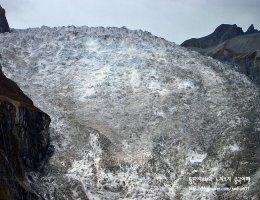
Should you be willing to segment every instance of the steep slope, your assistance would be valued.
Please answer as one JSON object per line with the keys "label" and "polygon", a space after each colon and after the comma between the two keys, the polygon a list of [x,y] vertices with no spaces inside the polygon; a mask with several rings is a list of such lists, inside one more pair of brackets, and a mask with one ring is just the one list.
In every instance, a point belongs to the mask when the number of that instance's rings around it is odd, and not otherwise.
{"label": "steep slope", "polygon": [[38,169],[42,164],[44,158],[47,151],[49,138],[48,129],[50,121],[49,116],[42,112],[34,106],[32,102],[20,89],[14,82],[6,78],[0,68],[0,200],[13,200],[42,199],[32,188],[29,180],[28,179],[29,174]]}
{"label": "steep slope", "polygon": [[14,101],[19,102],[19,104],[25,105],[34,108],[32,109],[37,109],[37,108],[33,106],[33,102],[27,97],[17,85],[16,83],[6,78],[4,74],[2,72],[1,65],[0,68],[0,95],[1,99],[5,99],[3,98],[9,99]]}
{"label": "steep slope", "polygon": [[[2,61],[5,73],[18,82],[21,87],[40,108],[48,112],[52,118],[51,137],[56,150],[43,176],[38,179],[37,190],[47,199],[194,199],[199,198],[214,199],[227,198],[234,199],[257,198],[259,191],[259,149],[260,143],[259,132],[260,128],[259,115],[259,92],[246,77],[230,69],[230,66],[187,50],[165,40],[142,31],[132,31],[125,28],[113,28],[65,27],[53,28],[43,27],[38,29],[17,30],[12,33],[0,36]],[[213,182],[207,181],[202,183],[190,181],[192,177],[212,177]],[[240,183],[235,181],[235,177],[251,177],[251,182],[247,179]],[[232,177],[232,181],[216,181],[216,177]],[[241,189],[226,192],[227,186]],[[199,188],[203,185],[209,188]],[[242,190],[248,186],[249,190]],[[222,188],[217,192],[215,188]]]}
{"label": "steep slope", "polygon": [[[230,58],[231,57],[233,57],[255,51],[259,49],[260,49],[260,33],[256,33],[254,34],[250,34],[236,37],[226,41],[222,43],[214,48],[209,49],[208,53],[216,54],[219,48],[227,51],[227,57],[230,50]],[[234,55],[231,54],[232,52]]]}

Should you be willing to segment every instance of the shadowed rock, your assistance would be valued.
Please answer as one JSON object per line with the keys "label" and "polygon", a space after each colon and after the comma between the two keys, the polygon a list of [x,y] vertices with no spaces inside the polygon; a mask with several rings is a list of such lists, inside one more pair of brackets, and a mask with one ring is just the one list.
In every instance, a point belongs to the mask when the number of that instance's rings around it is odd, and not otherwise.
{"label": "shadowed rock", "polygon": [[[213,34],[199,39],[193,39],[185,41],[182,45],[188,48],[196,51],[205,55],[207,55],[224,62],[232,63],[239,72],[247,75],[251,80],[260,85],[260,70],[259,61],[260,39],[260,34],[257,29],[254,28],[253,23],[244,34],[241,28],[235,29],[236,25],[220,25]],[[236,31],[237,30],[238,35],[234,34]],[[234,27],[230,29],[227,27]],[[216,41],[213,43],[210,41]],[[230,37],[225,37],[228,35]]]}
{"label": "shadowed rock", "polygon": [[[230,69],[228,65],[178,46],[161,38],[140,30],[129,30],[125,28],[81,27],[72,27],[44,28],[14,30],[15,34],[0,35],[0,49],[5,72],[17,82],[53,119],[51,137],[56,150],[46,167],[45,174],[35,182],[36,191],[47,199],[83,199],[100,199],[104,200],[125,199],[198,199],[206,197],[211,200],[224,199],[251,199],[259,193],[260,139],[259,115],[260,108],[257,88],[242,75]],[[235,183],[212,182],[212,188],[222,187],[223,191],[207,191],[201,190],[189,191],[189,187],[211,187],[211,184],[198,182],[194,185],[189,183],[189,177],[212,177],[251,177],[250,191],[224,191],[225,187],[236,187]],[[242,187],[250,184],[244,181]]]}
{"label": "shadowed rock", "polygon": [[260,37],[260,33],[257,33],[253,34],[249,34],[233,38],[224,42],[221,44],[213,48],[209,49],[204,53],[216,59],[234,64],[237,68],[239,72],[245,74],[252,80],[259,85],[260,85],[260,68],[259,63]]}
{"label": "shadowed rock", "polygon": [[256,33],[259,31],[256,29],[255,29],[253,24],[251,24],[245,33],[245,34],[249,34]]}
{"label": "shadowed rock", "polygon": [[0,33],[9,32],[10,32],[10,28],[9,27],[8,22],[5,15],[5,11],[0,5]]}
{"label": "shadowed rock", "polygon": [[44,113],[34,106],[32,101],[21,91],[17,84],[5,77],[0,68],[0,200],[11,200],[42,199],[32,188],[28,180],[28,175],[30,172],[38,170],[42,165],[48,148],[49,140],[49,135],[48,130],[50,119],[48,115]]}
{"label": "shadowed rock", "polygon": [[241,27],[239,27],[235,24],[233,25],[225,24],[221,24],[221,25],[217,27],[213,33],[207,36],[200,38],[193,38],[182,43],[181,46],[188,47],[203,48],[203,49],[211,47],[219,44],[231,38],[241,35],[245,34],[244,33]]}

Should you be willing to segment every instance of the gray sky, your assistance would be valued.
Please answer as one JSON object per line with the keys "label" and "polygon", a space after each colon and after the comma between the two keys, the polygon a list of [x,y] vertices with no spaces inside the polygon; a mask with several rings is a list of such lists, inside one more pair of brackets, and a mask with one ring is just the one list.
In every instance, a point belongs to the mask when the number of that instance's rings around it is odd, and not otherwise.
{"label": "gray sky", "polygon": [[260,29],[260,0],[1,0],[0,3],[6,10],[10,27],[15,28],[20,28],[39,27],[43,25],[52,26],[74,25],[78,26],[82,25],[93,26],[113,26],[120,27],[125,26],[131,29],[140,29],[149,31],[153,34],[174,42],[178,44],[189,38],[204,36],[212,32],[216,27],[222,23],[232,24],[236,24],[246,30],[250,24],[254,24],[256,28]]}

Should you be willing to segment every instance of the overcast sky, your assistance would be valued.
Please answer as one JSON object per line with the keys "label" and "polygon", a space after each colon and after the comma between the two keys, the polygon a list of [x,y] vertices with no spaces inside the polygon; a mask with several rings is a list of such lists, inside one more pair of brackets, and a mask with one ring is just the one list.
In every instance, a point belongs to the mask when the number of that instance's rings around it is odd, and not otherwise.
{"label": "overcast sky", "polygon": [[250,24],[254,24],[256,28],[260,29],[260,0],[0,0],[2,7],[5,8],[10,27],[15,28],[39,27],[43,25],[52,26],[74,25],[79,26],[83,25],[92,26],[113,26],[120,27],[125,26],[131,29],[140,29],[148,31],[155,35],[159,36],[179,44],[185,40],[194,37],[201,37],[213,32],[216,27],[222,23],[232,24],[236,24],[246,30]]}

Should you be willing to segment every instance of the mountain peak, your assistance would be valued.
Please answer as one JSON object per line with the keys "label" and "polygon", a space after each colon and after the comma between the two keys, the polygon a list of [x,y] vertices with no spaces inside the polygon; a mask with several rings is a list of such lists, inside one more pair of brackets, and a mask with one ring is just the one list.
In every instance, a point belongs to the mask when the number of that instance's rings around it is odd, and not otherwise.
{"label": "mountain peak", "polygon": [[219,44],[231,38],[241,35],[245,34],[244,33],[241,27],[239,27],[235,24],[232,25],[228,24],[220,24],[215,30],[215,31],[207,36],[200,38],[192,38],[194,39],[187,40],[180,45],[186,47],[204,48],[208,48]]}
{"label": "mountain peak", "polygon": [[245,33],[245,34],[249,34],[256,33],[259,31],[256,29],[255,29],[253,24],[251,24]]}
{"label": "mountain peak", "polygon": [[8,22],[5,15],[5,9],[2,8],[0,4],[0,33],[9,32],[10,32],[10,30]]}

